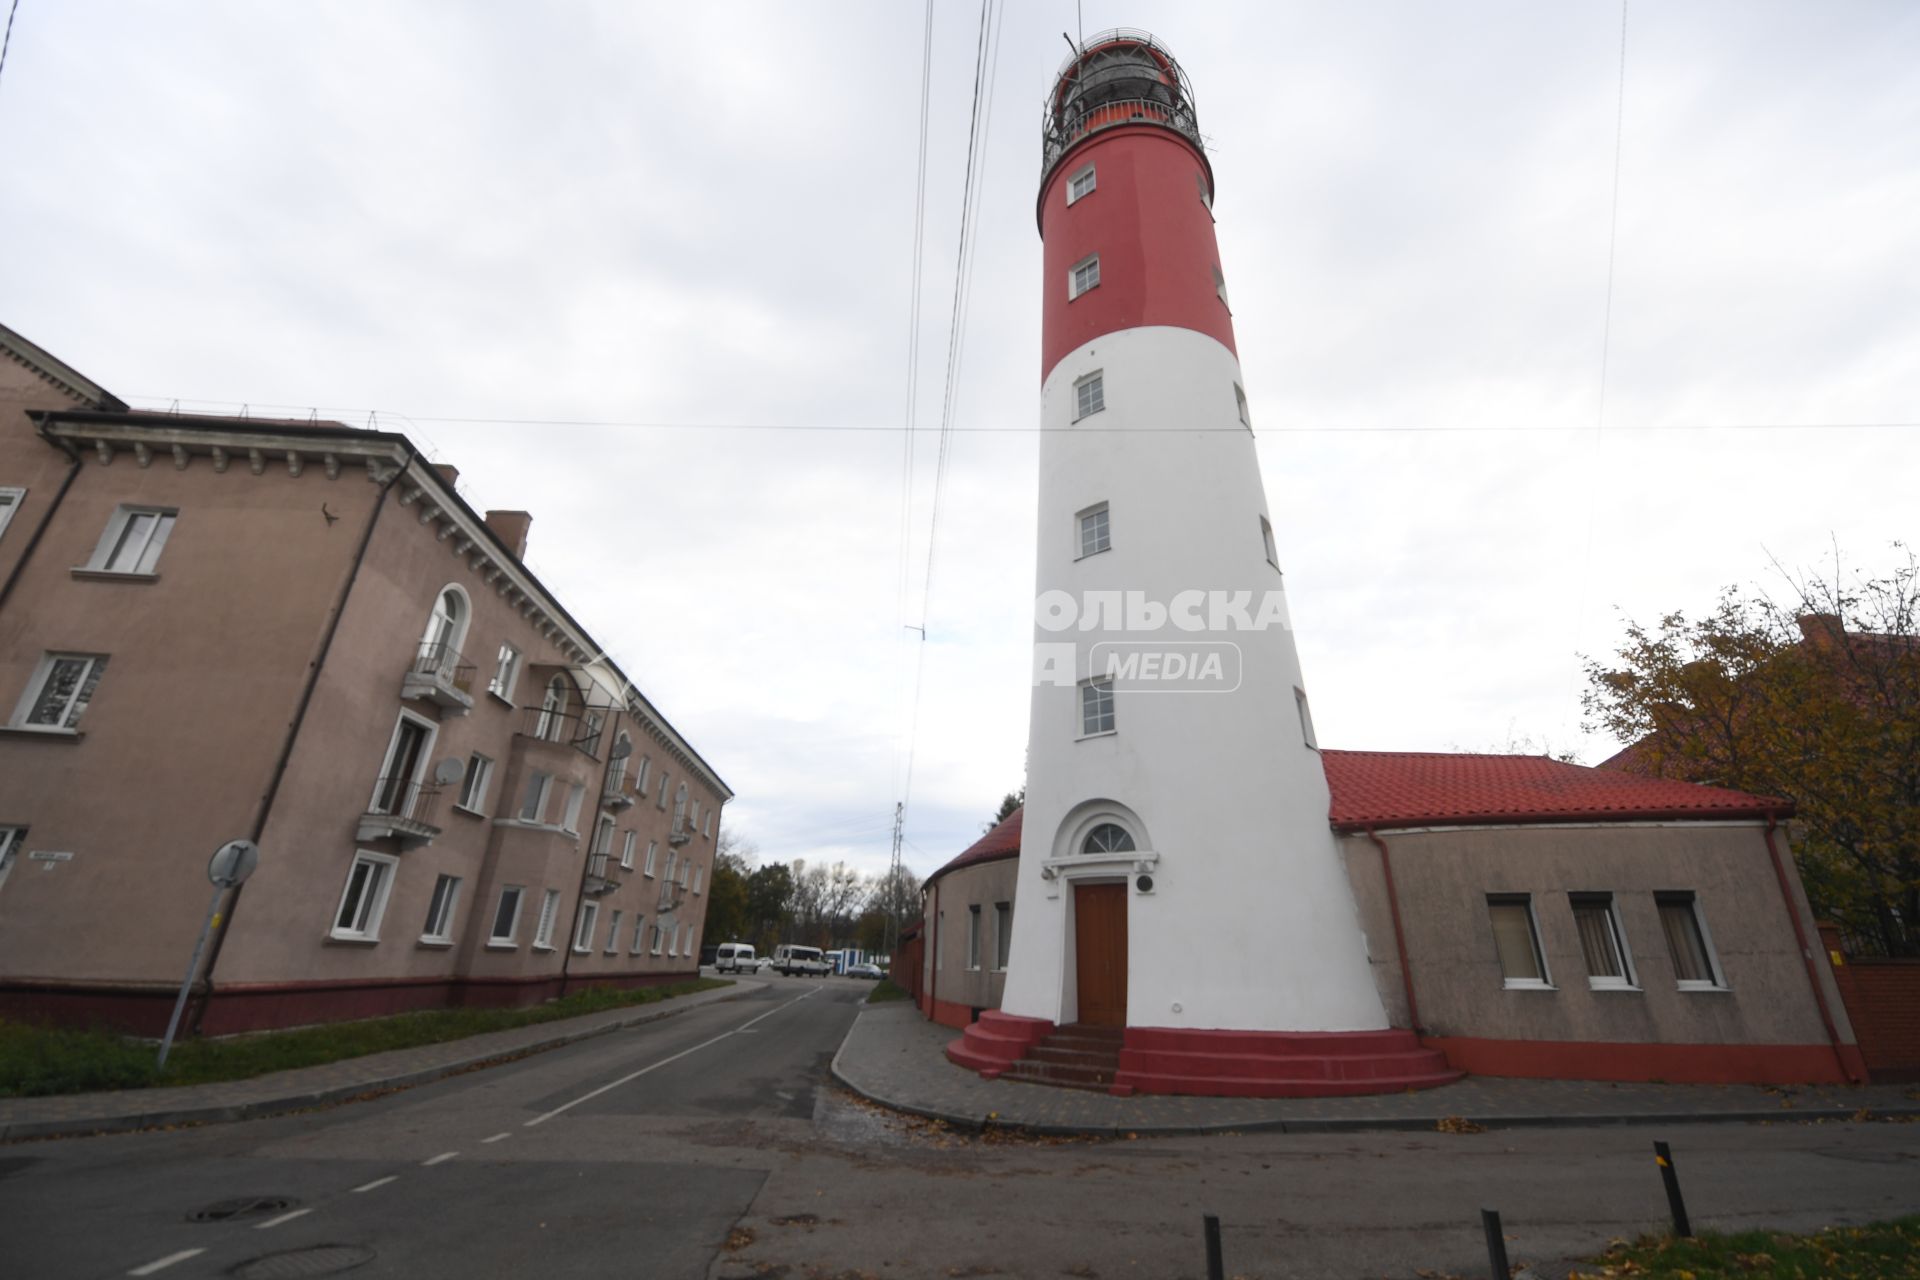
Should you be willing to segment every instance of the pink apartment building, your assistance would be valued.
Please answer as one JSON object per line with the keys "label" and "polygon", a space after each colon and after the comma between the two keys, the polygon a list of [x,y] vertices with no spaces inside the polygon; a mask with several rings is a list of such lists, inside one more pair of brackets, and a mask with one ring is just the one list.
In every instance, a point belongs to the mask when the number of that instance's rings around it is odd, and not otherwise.
{"label": "pink apartment building", "polygon": [[693,976],[725,783],[522,563],[531,516],[468,508],[450,466],[428,464],[404,435],[335,424],[139,412],[13,332],[0,330],[0,1014],[157,1032],[164,1025],[210,896],[205,863],[223,841],[252,838],[262,849],[258,871],[222,905],[190,1020],[209,1035],[456,1004],[524,1004],[590,984],[642,985]]}

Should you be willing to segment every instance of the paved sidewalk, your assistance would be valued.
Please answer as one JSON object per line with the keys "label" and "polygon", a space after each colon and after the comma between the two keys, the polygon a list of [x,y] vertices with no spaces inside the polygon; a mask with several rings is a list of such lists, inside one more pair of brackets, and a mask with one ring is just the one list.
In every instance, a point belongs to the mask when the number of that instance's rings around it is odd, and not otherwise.
{"label": "paved sidewalk", "polygon": [[1432,1090],[1342,1098],[1255,1099],[1136,1095],[1131,1098],[1003,1080],[987,1080],[946,1060],[943,1049],[959,1033],[923,1020],[911,1002],[870,1006],[862,1012],[832,1063],[834,1076],[857,1094],[897,1110],[979,1129],[990,1123],[1046,1134],[1186,1133],[1264,1129],[1303,1133],[1379,1129],[1431,1130],[1445,1117],[1458,1117],[1489,1127],[1850,1118],[1864,1108],[1877,1115],[1920,1115],[1920,1087],[1908,1085],[1828,1086],[1668,1085],[1474,1077]]}
{"label": "paved sidewalk", "polygon": [[0,1098],[0,1141],[115,1132],[159,1126],[236,1120],[299,1110],[345,1100],[361,1094],[426,1083],[496,1059],[515,1057],[665,1018],[712,1003],[734,999],[765,987],[764,981],[736,980],[735,985],[645,1004],[412,1048],[385,1052],[240,1080],[207,1084],[31,1098]]}

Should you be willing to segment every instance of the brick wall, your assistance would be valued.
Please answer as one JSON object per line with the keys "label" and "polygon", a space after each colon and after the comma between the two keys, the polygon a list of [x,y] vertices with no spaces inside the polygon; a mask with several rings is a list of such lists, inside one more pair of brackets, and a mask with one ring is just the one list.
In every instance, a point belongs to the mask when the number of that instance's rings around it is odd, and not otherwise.
{"label": "brick wall", "polygon": [[1837,928],[1822,924],[1820,933],[1871,1078],[1877,1082],[1920,1081],[1920,960],[1865,958],[1845,955]]}

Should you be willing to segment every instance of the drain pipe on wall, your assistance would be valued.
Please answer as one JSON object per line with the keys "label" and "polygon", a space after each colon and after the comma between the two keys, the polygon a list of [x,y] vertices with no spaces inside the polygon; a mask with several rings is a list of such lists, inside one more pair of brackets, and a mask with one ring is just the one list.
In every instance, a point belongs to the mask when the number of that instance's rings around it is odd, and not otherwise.
{"label": "drain pipe on wall", "polygon": [[1791,883],[1774,835],[1777,816],[1769,810],[1763,834],[1785,906],[1790,917],[1812,991],[1825,1029],[1843,1074],[1852,1084],[1867,1083],[1866,1075],[1850,1063],[1817,972],[1813,952],[1807,936],[1798,904],[1791,890]]}
{"label": "drain pipe on wall", "polygon": [[82,458],[67,442],[48,437],[42,424],[41,434],[49,443],[62,450],[69,458],[69,469],[33,530],[4,583],[0,585],[0,607],[4,604],[30,560],[68,492],[82,469]]}
{"label": "drain pipe on wall", "polygon": [[940,886],[937,880],[933,883],[933,912],[931,932],[930,965],[928,988],[928,1002],[927,1015],[930,1020],[937,1022],[937,987],[939,968],[939,932],[941,917],[939,907],[939,898]]}
{"label": "drain pipe on wall", "polygon": [[1394,933],[1398,958],[1408,1010],[1410,1029],[1417,1035],[1421,1033],[1421,1024],[1416,1001],[1409,957],[1406,945],[1388,845],[1372,828],[1366,828],[1366,835],[1378,849]]}

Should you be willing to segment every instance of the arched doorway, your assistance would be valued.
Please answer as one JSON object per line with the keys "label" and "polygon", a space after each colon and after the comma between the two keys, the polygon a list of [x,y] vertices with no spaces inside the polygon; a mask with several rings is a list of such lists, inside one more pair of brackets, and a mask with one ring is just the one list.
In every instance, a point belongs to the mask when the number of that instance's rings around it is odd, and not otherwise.
{"label": "arched doorway", "polygon": [[[1128,960],[1127,882],[1101,880],[1074,883],[1074,935],[1078,1020],[1083,1024],[1119,1027],[1126,1025]],[[1108,858],[1134,852],[1137,846],[1130,832],[1115,822],[1101,822],[1086,833],[1077,852],[1087,857]]]}

